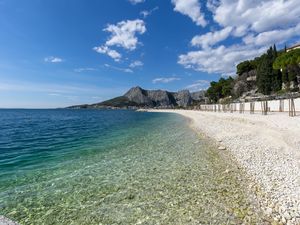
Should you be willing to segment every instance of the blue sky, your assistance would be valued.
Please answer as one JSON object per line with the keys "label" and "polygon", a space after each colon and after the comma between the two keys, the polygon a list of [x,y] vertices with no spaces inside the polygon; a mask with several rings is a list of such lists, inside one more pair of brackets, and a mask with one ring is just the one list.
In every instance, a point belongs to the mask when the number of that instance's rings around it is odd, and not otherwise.
{"label": "blue sky", "polygon": [[234,75],[236,64],[243,60],[252,58],[264,52],[266,48],[275,43],[281,47],[299,42],[300,26],[300,7],[296,0],[285,1],[281,0],[250,1],[240,0],[209,0],[205,1],[191,0],[73,0],[30,0],[26,1],[8,0],[0,0],[0,108],[47,108],[60,107],[77,104],[98,102],[121,95],[131,87],[138,85],[146,89],[166,89],[172,91],[187,89],[194,91],[207,88],[210,81],[218,79],[222,76]]}

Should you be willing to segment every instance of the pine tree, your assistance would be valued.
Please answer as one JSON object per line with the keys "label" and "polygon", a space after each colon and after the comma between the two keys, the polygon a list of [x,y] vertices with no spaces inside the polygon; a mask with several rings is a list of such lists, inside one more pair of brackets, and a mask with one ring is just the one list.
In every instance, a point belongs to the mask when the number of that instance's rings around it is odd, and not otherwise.
{"label": "pine tree", "polygon": [[270,94],[272,89],[271,88],[271,78],[270,74],[272,74],[272,70],[270,70],[270,50],[268,50],[268,53],[263,55],[261,58],[261,61],[257,68],[258,80],[257,84],[258,86],[259,92],[260,92],[266,95]]}
{"label": "pine tree", "polygon": [[277,52],[276,46],[274,43],[273,48],[273,59],[275,60],[276,59],[278,55]]}
{"label": "pine tree", "polygon": [[266,54],[264,54],[261,58],[260,62],[257,69],[258,79],[257,83],[259,91],[264,94],[268,95],[272,93],[271,92],[280,90],[281,86],[281,75],[279,70],[274,70],[273,67],[273,63],[277,56],[277,52],[275,44],[274,47],[270,47]]}
{"label": "pine tree", "polygon": [[[276,91],[274,92],[281,90],[282,82],[282,76],[281,71],[277,69],[278,70],[273,69],[272,78],[273,76],[272,83],[272,91]],[[273,55],[272,62],[272,68],[274,62],[278,56],[277,49],[276,50],[276,45],[274,44],[272,51],[273,51],[272,54]]]}

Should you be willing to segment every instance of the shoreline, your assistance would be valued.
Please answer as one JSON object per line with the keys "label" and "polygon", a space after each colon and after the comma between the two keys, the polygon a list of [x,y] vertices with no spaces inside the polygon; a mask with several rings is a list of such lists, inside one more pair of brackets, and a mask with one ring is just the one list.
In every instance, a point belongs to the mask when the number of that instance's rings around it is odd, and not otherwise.
{"label": "shoreline", "polygon": [[263,192],[262,196],[258,196],[263,210],[266,214],[272,216],[275,222],[286,224],[300,224],[300,143],[299,139],[300,131],[300,117],[289,117],[284,113],[271,113],[267,116],[256,114],[252,115],[235,113],[228,113],[206,112],[187,110],[147,110],[147,112],[153,112],[176,113],[189,119],[193,128],[199,133],[206,136],[211,139],[219,146],[221,151],[232,156],[235,162],[244,170],[251,180],[260,186]]}

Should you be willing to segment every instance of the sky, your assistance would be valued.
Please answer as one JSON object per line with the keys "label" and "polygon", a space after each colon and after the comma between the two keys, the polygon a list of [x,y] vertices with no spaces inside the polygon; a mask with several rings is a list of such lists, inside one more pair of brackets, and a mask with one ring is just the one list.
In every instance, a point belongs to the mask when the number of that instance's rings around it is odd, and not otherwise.
{"label": "sky", "polygon": [[0,108],[54,108],[86,103],[95,103],[122,95],[131,87],[138,86],[147,89],[162,89],[172,91],[187,89],[193,92],[206,89],[211,81],[217,80],[221,77],[234,76],[236,64],[244,60],[251,59],[265,52],[268,47],[274,44],[280,49],[300,42],[300,7],[299,0],[150,0],[32,0],[25,1],[13,0],[0,0]]}

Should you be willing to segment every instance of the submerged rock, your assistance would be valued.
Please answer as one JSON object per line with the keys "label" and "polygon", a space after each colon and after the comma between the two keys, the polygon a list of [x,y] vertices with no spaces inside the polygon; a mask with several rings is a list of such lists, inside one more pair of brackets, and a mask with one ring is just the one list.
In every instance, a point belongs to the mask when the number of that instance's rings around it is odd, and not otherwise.
{"label": "submerged rock", "polygon": [[0,216],[0,225],[20,225],[18,223],[14,222],[11,220],[3,216]]}
{"label": "submerged rock", "polygon": [[224,146],[220,146],[219,145],[218,150],[226,150],[226,147]]}

